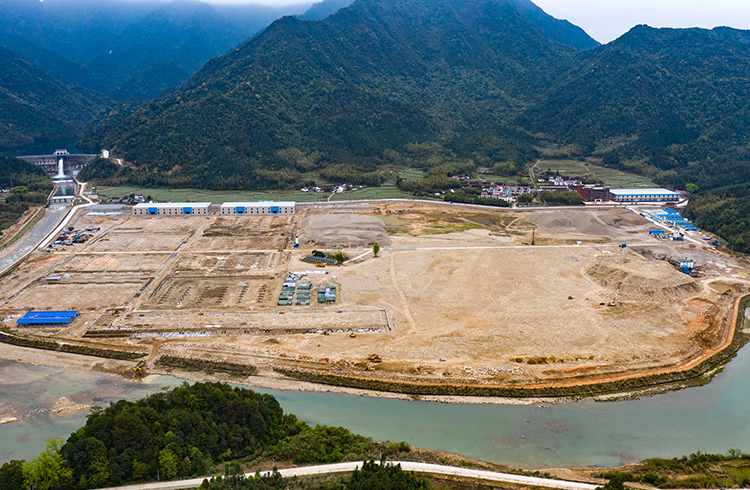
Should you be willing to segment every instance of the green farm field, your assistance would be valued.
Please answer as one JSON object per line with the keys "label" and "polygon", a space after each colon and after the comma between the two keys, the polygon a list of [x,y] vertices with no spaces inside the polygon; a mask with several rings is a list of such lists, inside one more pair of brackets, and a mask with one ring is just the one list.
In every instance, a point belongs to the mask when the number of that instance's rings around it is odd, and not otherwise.
{"label": "green farm field", "polygon": [[602,180],[606,186],[614,188],[648,188],[659,187],[652,181],[646,177],[596,165],[586,162],[575,160],[543,160],[537,165],[537,169],[542,172],[550,169],[553,171],[559,171],[561,175],[574,176],[582,176],[586,174]]}
{"label": "green farm field", "polygon": [[[154,201],[161,202],[210,202],[216,204],[232,201],[284,201],[307,202],[324,202],[328,200],[330,193],[319,193],[295,191],[217,191],[193,189],[146,188],[123,186],[122,187],[98,188],[99,196],[106,198],[127,196],[134,193],[140,193],[146,196],[151,196]],[[379,199],[390,198],[407,198],[411,196],[395,187],[378,187],[359,189],[341,194],[335,194],[330,201]]]}

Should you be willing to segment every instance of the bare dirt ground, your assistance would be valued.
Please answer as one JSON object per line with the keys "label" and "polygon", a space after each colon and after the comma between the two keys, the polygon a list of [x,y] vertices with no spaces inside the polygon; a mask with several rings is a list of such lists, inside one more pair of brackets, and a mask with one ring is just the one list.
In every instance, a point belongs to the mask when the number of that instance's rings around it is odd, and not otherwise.
{"label": "bare dirt ground", "polygon": [[[140,346],[151,353],[150,363],[163,354],[257,365],[268,383],[286,383],[273,369],[280,368],[390,380],[497,386],[532,386],[635,374],[648,370],[674,368],[722,345],[728,337],[734,298],[748,290],[745,261],[689,244],[656,239],[648,235],[650,223],[626,209],[537,210],[531,213],[505,210],[482,211],[447,205],[403,202],[352,209],[352,205],[302,206],[295,217],[84,217],[72,224],[78,229],[91,225],[102,228],[88,243],[39,253],[4,280],[0,293],[0,318],[11,329],[15,317],[30,309],[75,309],[85,313],[69,328],[33,330],[40,335],[94,341],[108,348]],[[293,271],[312,283],[310,306],[276,306],[286,276]],[[318,268],[301,261],[314,248],[334,250],[343,247],[353,260],[340,267]],[[699,278],[682,274],[665,259],[693,258],[702,269]],[[317,288],[336,285],[339,300],[333,305],[317,304]],[[373,242],[382,245],[378,258],[367,252]],[[299,250],[291,246],[296,235],[304,239]],[[384,362],[367,361],[375,353]]]}
{"label": "bare dirt ground", "polygon": [[371,245],[377,243],[384,245],[391,245],[384,221],[374,216],[365,216],[351,212],[340,212],[338,213],[316,214],[305,217],[302,226],[302,231],[299,237],[299,243],[304,246],[331,248],[348,248]]}

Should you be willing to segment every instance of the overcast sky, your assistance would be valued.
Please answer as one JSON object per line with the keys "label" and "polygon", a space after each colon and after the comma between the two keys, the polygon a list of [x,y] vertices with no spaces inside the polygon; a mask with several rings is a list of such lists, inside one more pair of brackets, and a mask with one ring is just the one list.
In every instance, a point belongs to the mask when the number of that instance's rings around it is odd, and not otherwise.
{"label": "overcast sky", "polygon": [[700,27],[711,28],[717,26],[728,26],[750,30],[750,1],[746,0],[562,0],[535,0],[536,4],[555,17],[566,19],[581,27],[597,40],[606,43],[618,37],[635,25],[646,24],[656,27]]}
{"label": "overcast sky", "polygon": [[[604,44],[618,37],[637,24],[646,24],[656,27],[712,27],[723,25],[750,30],[750,0],[531,0],[555,17],[566,19],[586,30],[592,37]],[[310,3],[317,0],[252,0],[252,2],[267,5],[287,5],[297,3]],[[213,3],[249,3],[248,0],[206,0]]]}

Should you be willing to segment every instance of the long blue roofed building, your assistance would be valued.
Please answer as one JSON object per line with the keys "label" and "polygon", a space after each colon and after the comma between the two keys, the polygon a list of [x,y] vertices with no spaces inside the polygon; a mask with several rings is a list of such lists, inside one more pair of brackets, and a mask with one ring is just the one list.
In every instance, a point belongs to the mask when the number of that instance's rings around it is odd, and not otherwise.
{"label": "long blue roofed building", "polygon": [[16,323],[18,327],[47,327],[66,326],[73,322],[73,321],[78,315],[78,311],[29,311],[22,317],[17,320]]}
{"label": "long blue roofed building", "polygon": [[133,208],[133,216],[145,216],[149,215],[164,216],[202,215],[208,215],[211,203],[138,203]]}

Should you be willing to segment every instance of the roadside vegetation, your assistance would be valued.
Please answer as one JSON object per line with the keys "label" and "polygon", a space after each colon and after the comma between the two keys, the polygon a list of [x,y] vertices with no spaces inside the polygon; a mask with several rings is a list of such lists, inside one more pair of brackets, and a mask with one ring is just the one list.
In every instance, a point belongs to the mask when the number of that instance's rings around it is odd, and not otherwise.
{"label": "roadside vegetation", "polygon": [[276,472],[262,478],[259,474],[252,478],[247,478],[243,475],[233,475],[225,477],[219,477],[204,481],[200,488],[202,490],[367,490],[429,490],[433,488],[431,483],[426,477],[419,477],[403,471],[400,466],[371,461],[364,464],[361,470],[356,470],[350,475],[322,479],[285,479]]}
{"label": "roadside vegetation", "polygon": [[750,488],[750,454],[743,454],[739,449],[730,449],[727,454],[706,454],[699,452],[673,459],[652,458],[630,467],[625,471],[611,471],[602,473],[598,476],[610,480],[604,489],[611,490],[619,490],[631,483],[638,483],[666,489],[678,488],[687,489],[720,488]]}
{"label": "roadside vegetation", "polygon": [[10,191],[4,198],[0,198],[0,231],[8,228],[14,224],[20,216],[28,210],[30,206],[45,206],[47,198],[53,187],[52,181],[44,170],[22,160],[10,157],[0,157],[0,189],[9,189]]}

